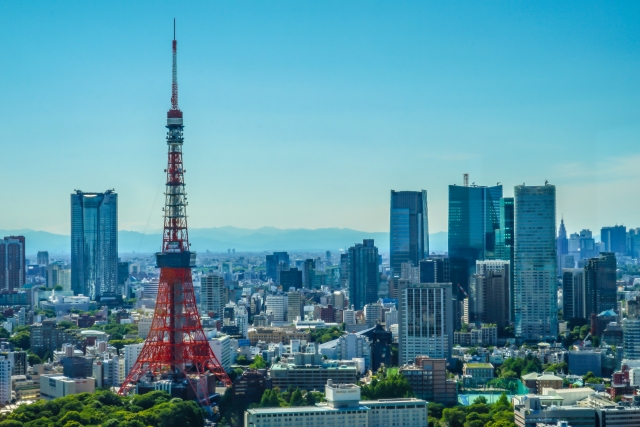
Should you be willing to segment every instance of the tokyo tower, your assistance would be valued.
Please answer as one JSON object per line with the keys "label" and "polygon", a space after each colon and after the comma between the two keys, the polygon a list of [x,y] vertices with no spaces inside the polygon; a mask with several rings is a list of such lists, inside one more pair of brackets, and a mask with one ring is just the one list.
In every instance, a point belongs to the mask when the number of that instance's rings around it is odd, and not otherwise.
{"label": "tokyo tower", "polygon": [[196,254],[189,249],[186,209],[186,197],[182,154],[183,138],[183,114],[178,105],[177,62],[177,45],[174,20],[171,109],[167,113],[167,130],[168,159],[164,213],[164,226],[162,252],[156,253],[157,267],[161,269],[155,310],[150,331],[136,362],[119,390],[120,395],[136,389],[140,393],[160,389],[169,391],[175,397],[195,399],[209,407],[209,396],[214,392],[217,381],[230,386],[230,380],[211,349],[201,325],[196,304],[191,269],[195,264]]}

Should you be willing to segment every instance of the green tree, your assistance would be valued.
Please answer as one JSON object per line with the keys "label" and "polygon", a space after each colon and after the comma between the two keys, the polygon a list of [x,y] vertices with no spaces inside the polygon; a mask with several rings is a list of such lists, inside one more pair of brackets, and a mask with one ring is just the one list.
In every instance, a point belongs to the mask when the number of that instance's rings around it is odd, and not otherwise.
{"label": "green tree", "polygon": [[447,408],[443,410],[443,416],[442,418],[446,424],[450,427],[464,427],[464,423],[466,419],[466,415],[463,409],[459,407],[455,407],[453,408]]}
{"label": "green tree", "polygon": [[253,364],[252,362],[249,366],[252,369],[264,369],[268,367],[267,363],[262,356],[258,355],[254,358]]}
{"label": "green tree", "polygon": [[28,350],[30,347],[30,333],[27,331],[22,331],[17,333],[8,340],[9,342],[13,344],[17,347],[23,350]]}
{"label": "green tree", "polygon": [[487,400],[485,396],[479,395],[475,400],[474,398],[473,404],[482,404],[486,405],[487,404]]}
{"label": "green tree", "polygon": [[303,406],[304,402],[303,396],[301,391],[297,388],[291,395],[291,397],[289,401],[290,406]]}

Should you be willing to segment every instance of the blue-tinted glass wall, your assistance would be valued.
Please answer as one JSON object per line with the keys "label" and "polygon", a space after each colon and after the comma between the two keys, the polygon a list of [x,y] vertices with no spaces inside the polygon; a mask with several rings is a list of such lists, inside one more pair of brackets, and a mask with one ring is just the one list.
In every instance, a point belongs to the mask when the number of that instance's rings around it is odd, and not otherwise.
{"label": "blue-tinted glass wall", "polygon": [[71,195],[71,279],[72,289],[76,295],[81,294],[88,296],[93,300],[98,300],[104,295],[112,295],[116,292],[118,260],[117,255],[117,194],[110,190],[104,193],[85,193],[78,191]]}
{"label": "blue-tinted glass wall", "polygon": [[410,262],[415,266],[429,254],[429,240],[427,194],[425,190],[419,191],[396,191],[392,190],[390,198],[390,264],[392,275],[400,276],[401,263]]}
{"label": "blue-tinted glass wall", "polygon": [[378,298],[378,292],[380,280],[378,254],[378,248],[374,246],[374,239],[365,239],[362,244],[357,244],[348,249],[349,259],[348,267],[349,271],[348,277],[349,283],[349,302],[357,310],[363,309],[364,305],[376,302]]}
{"label": "blue-tinted glass wall", "polygon": [[477,186],[462,186],[450,185],[449,190],[448,253],[451,266],[451,279],[454,285],[460,285],[468,292],[469,276],[475,272],[475,264],[476,260],[496,259],[496,233],[500,226],[500,201],[502,197],[502,186],[487,187]]}

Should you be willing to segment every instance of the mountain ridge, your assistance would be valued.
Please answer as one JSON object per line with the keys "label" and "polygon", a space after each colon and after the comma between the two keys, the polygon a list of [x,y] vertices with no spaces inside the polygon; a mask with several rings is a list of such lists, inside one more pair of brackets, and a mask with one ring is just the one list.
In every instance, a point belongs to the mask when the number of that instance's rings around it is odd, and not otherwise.
{"label": "mountain ridge", "polygon": [[[346,228],[292,229],[283,229],[272,227],[263,227],[252,229],[229,226],[223,227],[199,228],[190,228],[189,235],[193,250],[199,252],[209,251],[214,252],[225,252],[229,249],[234,249],[238,252],[293,251],[319,252],[328,250],[335,251],[346,248],[365,239],[373,239],[381,252],[388,252],[389,232],[369,232]],[[70,251],[70,236],[31,229],[19,229],[15,230],[0,230],[0,236],[24,235],[27,242],[27,255],[32,256],[39,251],[47,251],[51,254],[68,255]],[[162,234],[158,232],[146,233],[121,229],[118,233],[119,253],[152,253],[161,250]],[[447,232],[438,232],[430,235],[430,251],[439,253],[447,251]]]}

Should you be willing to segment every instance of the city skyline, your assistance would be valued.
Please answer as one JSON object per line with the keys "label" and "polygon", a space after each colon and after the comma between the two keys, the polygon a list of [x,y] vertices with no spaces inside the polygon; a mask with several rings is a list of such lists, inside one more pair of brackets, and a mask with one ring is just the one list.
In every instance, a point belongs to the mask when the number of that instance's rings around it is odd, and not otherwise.
{"label": "city skyline", "polygon": [[[640,180],[638,139],[640,114],[634,106],[640,90],[636,75],[639,6],[629,2],[607,10],[574,2],[560,5],[543,3],[536,8],[520,5],[494,9],[491,5],[471,5],[463,10],[444,4],[390,6],[359,3],[269,7],[255,2],[252,13],[232,5],[193,4],[178,11],[167,2],[150,9],[140,4],[107,6],[58,4],[46,7],[15,3],[0,5],[7,22],[0,31],[8,41],[4,74],[8,86],[1,114],[9,122],[7,156],[13,159],[0,171],[0,177],[15,184],[5,188],[5,197],[15,201],[13,210],[0,214],[3,229],[31,228],[60,233],[69,232],[67,196],[75,187],[95,191],[113,187],[120,193],[121,230],[156,231],[162,203],[160,179],[164,162],[157,149],[164,144],[159,118],[167,98],[162,91],[169,79],[161,70],[169,64],[160,46],[172,37],[166,26],[177,15],[178,32],[185,45],[181,65],[184,93],[181,101],[192,114],[187,120],[192,142],[185,153],[194,159],[186,177],[191,199],[199,201],[190,212],[190,225],[197,228],[225,226],[296,228],[344,227],[374,232],[388,228],[388,191],[429,191],[430,232],[447,230],[447,185],[461,183],[463,172],[481,186],[502,182],[507,198],[516,184],[540,185],[546,180],[558,187],[558,213],[566,217],[570,230],[592,229],[619,224],[632,226],[640,203],[625,192],[625,184]],[[284,183],[285,193],[297,197],[273,198],[272,182]],[[107,154],[118,162],[95,162]]]}

